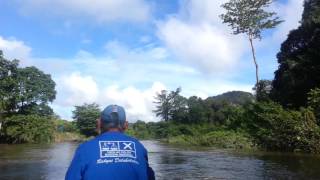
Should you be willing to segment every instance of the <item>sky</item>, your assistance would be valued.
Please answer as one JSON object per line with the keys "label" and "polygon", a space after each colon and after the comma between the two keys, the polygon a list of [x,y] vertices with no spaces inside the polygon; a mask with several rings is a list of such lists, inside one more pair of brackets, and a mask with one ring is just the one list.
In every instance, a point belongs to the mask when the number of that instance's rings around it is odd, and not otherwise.
{"label": "sky", "polygon": [[[162,90],[174,90],[179,87],[183,88],[181,94],[186,97],[195,95],[204,98],[235,90],[251,92],[255,82],[255,71],[252,59],[249,43],[245,35],[232,35],[232,30],[227,25],[222,23],[219,17],[224,11],[220,6],[227,0],[67,0],[0,0],[0,47],[7,59],[19,59],[22,67],[34,66],[51,75],[56,84],[57,97],[50,105],[61,118],[71,120],[74,107],[86,103],[97,103],[103,108],[110,104],[117,104],[125,107],[129,122],[133,122],[139,119],[146,121],[158,121],[159,119],[153,115],[155,95]],[[281,43],[285,40],[289,31],[298,27],[303,9],[303,0],[277,0],[268,8],[276,12],[284,22],[275,29],[264,31],[262,40],[254,42],[256,49],[261,79],[273,79],[274,73],[278,66],[276,56],[279,51]]]}

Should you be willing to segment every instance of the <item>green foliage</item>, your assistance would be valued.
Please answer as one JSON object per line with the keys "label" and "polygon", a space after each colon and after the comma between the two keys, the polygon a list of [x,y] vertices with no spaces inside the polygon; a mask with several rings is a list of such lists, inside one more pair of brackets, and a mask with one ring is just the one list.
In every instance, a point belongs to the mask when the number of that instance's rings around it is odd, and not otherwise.
{"label": "green foliage", "polygon": [[129,131],[127,133],[137,138],[142,139],[149,139],[151,136],[148,128],[146,123],[143,121],[138,120],[136,123],[132,124],[130,124]]}
{"label": "green foliage", "polygon": [[250,148],[259,147],[263,149],[286,151],[320,153],[320,132],[319,127],[316,122],[314,107],[318,107],[319,93],[318,89],[313,90],[310,94],[310,107],[306,108],[301,108],[299,111],[295,110],[285,109],[280,105],[274,102],[269,99],[270,81],[261,81],[261,86],[259,90],[260,97],[259,102],[255,102],[251,99],[242,105],[231,103],[236,101],[231,97],[238,98],[235,96],[230,96],[227,102],[224,98],[219,99],[221,96],[217,99],[211,97],[204,100],[195,96],[186,99],[187,105],[184,110],[177,115],[174,114],[171,116],[179,119],[172,119],[167,122],[149,123],[145,123],[141,121],[130,125],[130,134],[138,138],[147,139],[154,139],[152,138],[162,139],[170,143],[186,145],[209,146],[228,148]]}
{"label": "green foliage", "polygon": [[306,106],[308,101],[307,94],[310,90],[320,86],[320,53],[319,49],[320,45],[320,4],[318,0],[305,1],[305,5],[300,27],[290,32],[286,41],[282,43],[281,50],[277,55],[279,66],[278,70],[275,73],[275,77],[272,84],[273,85],[272,96],[274,100],[286,107],[295,108],[297,109],[302,106]]}
{"label": "green foliage", "polygon": [[61,132],[76,132],[78,131],[76,122],[74,121],[70,121],[58,119],[56,119],[55,122],[55,127],[56,131]]}
{"label": "green foliage", "polygon": [[206,114],[208,113],[207,110],[208,110],[206,106],[205,105],[204,101],[200,98],[195,96],[191,96],[187,101],[188,105],[186,117],[184,122],[191,123],[199,123],[204,122],[208,120],[207,117],[211,114]]}
{"label": "green foliage", "polygon": [[270,95],[272,87],[272,81],[266,80],[261,80],[255,85],[256,86],[252,89],[255,90],[256,94],[256,100],[260,102],[263,101],[269,101],[271,100]]}
{"label": "green foliage", "polygon": [[[168,114],[171,121],[177,123],[184,123],[188,124],[201,123],[207,122],[208,123],[213,123],[219,125],[227,125],[233,126],[236,124],[235,120],[235,116],[239,116],[240,105],[244,105],[253,102],[254,98],[252,94],[245,92],[240,91],[236,91],[228,92],[218,96],[210,97],[205,100],[195,96],[192,96],[188,99],[179,95],[177,91],[173,91],[169,94],[177,93],[174,96],[165,94],[167,92],[165,91],[158,95],[158,100],[160,95],[164,99],[168,99],[165,101],[160,101],[156,102],[158,110],[154,111],[157,116],[161,114],[164,118]],[[169,100],[169,96],[174,98]],[[168,110],[167,112],[163,111],[164,109]],[[163,107],[171,107],[168,109]]]}
{"label": "green foliage", "polygon": [[246,33],[251,39],[261,38],[261,30],[273,28],[277,25],[283,21],[279,21],[279,17],[273,17],[277,14],[274,12],[267,12],[266,10],[272,2],[272,0],[231,0],[221,6],[228,11],[220,16],[222,17],[223,23],[227,23],[231,26],[234,31],[232,32],[235,34]]}
{"label": "green foliage", "polygon": [[27,143],[25,142],[32,143],[47,143],[52,141],[53,139],[54,124],[52,119],[50,117],[46,117],[35,115],[15,115],[4,119],[0,133],[0,141],[8,143]]}
{"label": "green foliage", "polygon": [[181,145],[201,146],[208,147],[228,148],[235,149],[252,149],[253,145],[251,139],[245,134],[244,134],[237,132],[221,130],[219,131],[213,131],[207,134],[204,134],[196,136],[184,135],[184,134],[177,136],[175,136],[168,139],[169,143]]}
{"label": "green foliage", "polygon": [[256,85],[259,81],[258,68],[258,64],[256,59],[255,50],[253,44],[253,39],[261,39],[261,32],[266,29],[270,29],[275,27],[283,21],[279,21],[279,17],[274,16],[277,14],[274,12],[270,12],[266,11],[266,10],[272,2],[272,0],[231,0],[221,6],[226,10],[226,13],[221,15],[220,16],[224,23],[226,23],[233,28],[233,34],[241,34],[243,33],[247,35],[250,42],[252,53],[253,59],[256,69]]}
{"label": "green foliage", "polygon": [[304,25],[320,24],[320,2],[317,0],[307,0],[309,1],[305,1],[304,6],[304,11],[302,17],[302,22],[300,22]]}
{"label": "green foliage", "polygon": [[169,124],[172,124],[168,122],[162,122],[164,121],[158,122],[152,122],[146,123],[143,121],[138,120],[137,122],[129,124],[129,127],[126,133],[139,139],[160,139],[167,138],[169,135]]}
{"label": "green foliage", "polygon": [[188,124],[168,122],[163,122],[153,123],[155,122],[146,123],[142,121],[137,121],[136,123],[130,124],[129,129],[127,132],[130,135],[140,139],[159,139],[163,140],[172,144],[184,145],[199,146],[211,146],[225,148],[244,149],[252,148],[252,141],[245,133],[238,131],[226,130],[222,128],[212,124],[207,123],[195,124]]}
{"label": "green foliage", "polygon": [[152,123],[144,123],[140,121],[132,130],[137,137],[150,138],[159,138],[164,139],[170,143],[179,144],[190,145],[211,146],[229,148],[251,148],[254,146],[269,150],[320,153],[320,130],[314,113],[319,106],[319,88],[309,92],[310,108],[301,108],[299,111],[295,110],[285,109],[280,105],[271,101],[269,96],[271,81],[261,81],[256,88],[259,102],[254,102],[253,98],[246,101],[241,105],[232,102],[239,97],[227,94],[223,96],[211,97],[206,100],[193,96],[186,100],[187,104],[186,109],[177,115],[171,116],[177,118],[168,122]]}
{"label": "green foliage", "polygon": [[0,111],[0,116],[4,116],[6,113],[10,112],[11,108],[15,106],[15,102],[11,100],[15,97],[14,96],[12,92],[16,85],[17,74],[18,64],[19,63],[17,60],[11,61],[8,60],[3,57],[2,51],[0,51]]}
{"label": "green foliage", "polygon": [[187,103],[188,103],[186,98],[178,94],[174,96],[172,104],[172,109],[170,113],[171,120],[177,121],[181,120],[185,120],[186,119],[185,115],[187,111]]}
{"label": "green foliage", "polygon": [[308,109],[302,109],[299,111],[287,110],[283,109],[281,105],[271,102],[263,102],[261,103],[257,103],[248,108],[244,118],[248,119],[247,126],[248,131],[258,145],[269,150],[295,151],[314,152],[320,153],[320,147],[319,140],[320,136],[319,132],[319,128],[316,124],[316,121],[313,112]]}
{"label": "green foliage", "polygon": [[17,60],[10,61],[4,58],[1,51],[0,56],[0,103],[1,117],[10,116],[16,114],[35,114],[47,116],[48,115],[53,115],[53,111],[48,105],[48,103],[54,101],[56,93],[55,88],[55,82],[52,80],[50,75],[44,73],[40,70],[35,67],[18,68],[19,61]]}
{"label": "green foliage", "polygon": [[237,105],[244,105],[251,102],[255,101],[255,100],[254,96],[250,93],[249,92],[237,91],[231,91],[215,96],[210,97],[207,99],[210,99],[217,103],[224,103],[224,102]]}
{"label": "green foliage", "polygon": [[79,134],[81,133],[73,132],[55,132],[54,135],[54,141],[55,143],[64,142],[82,142],[88,140],[88,138],[84,137],[86,136]]}
{"label": "green foliage", "polygon": [[161,93],[158,93],[155,98],[157,101],[153,102],[157,104],[156,108],[153,112],[155,113],[158,118],[159,116],[166,121],[170,120],[169,119],[169,113],[171,106],[169,96],[167,91],[166,90],[162,90]]}
{"label": "green foliage", "polygon": [[53,141],[53,136],[54,126],[52,118],[53,113],[52,109],[47,104],[55,99],[56,92],[55,89],[55,82],[52,80],[50,75],[44,73],[35,67],[28,67],[22,68],[18,67],[20,61],[16,60],[10,61],[4,58],[1,50],[0,53],[0,126],[0,141],[7,143],[25,143],[29,142],[33,143],[48,142]]}
{"label": "green foliage", "polygon": [[185,105],[180,107],[181,111],[171,111],[174,118],[167,122],[151,123],[145,123],[140,121],[135,124],[131,125],[131,134],[139,138],[147,139],[154,138],[164,139],[170,143],[190,145],[195,145],[238,148],[248,148],[255,146],[269,150],[292,151],[298,151],[316,153],[320,153],[320,132],[315,115],[317,115],[320,100],[319,99],[320,89],[315,89],[309,93],[309,103],[310,107],[297,110],[284,109],[281,105],[271,101],[270,96],[271,82],[266,80],[261,80],[254,89],[257,91],[257,102],[255,102],[253,97],[250,93],[238,92],[230,92],[204,100],[195,96],[188,98],[182,98]]}
{"label": "green foliage", "polygon": [[100,113],[101,111],[98,105],[94,103],[92,104],[85,104],[81,106],[75,106],[75,110],[73,112],[73,118],[76,122],[78,128],[81,134],[82,134],[88,137],[97,135],[96,128],[96,124],[97,120],[100,116]]}
{"label": "green foliage", "polygon": [[27,67],[25,68],[18,68],[17,75],[17,86],[13,89],[16,105],[16,107],[20,113],[25,114],[39,113],[45,115],[52,115],[53,111],[47,105],[48,102],[52,102],[55,98],[56,93],[55,88],[55,82],[51,78],[50,74],[45,74],[41,71],[35,67]]}
{"label": "green foliage", "polygon": [[172,119],[172,115],[176,112],[182,111],[181,110],[182,107],[183,109],[185,105],[184,102],[184,98],[179,95],[180,91],[181,93],[181,88],[177,88],[176,91],[171,91],[169,94],[166,90],[162,90],[161,93],[157,93],[156,98],[155,96],[156,101],[154,102],[156,105],[156,109],[153,111],[156,115],[158,117],[160,116],[164,121],[168,121]]}
{"label": "green foliage", "polygon": [[228,106],[220,111],[224,114],[225,119],[223,122],[225,123],[223,124],[227,129],[231,130],[235,130],[238,131],[238,130],[242,131],[244,128],[247,120],[243,118],[243,114],[245,113],[245,109],[241,106]]}
{"label": "green foliage", "polygon": [[309,107],[311,107],[314,111],[315,117],[316,115],[318,125],[320,125],[320,89],[318,88],[316,88],[312,90],[308,93],[308,103]]}

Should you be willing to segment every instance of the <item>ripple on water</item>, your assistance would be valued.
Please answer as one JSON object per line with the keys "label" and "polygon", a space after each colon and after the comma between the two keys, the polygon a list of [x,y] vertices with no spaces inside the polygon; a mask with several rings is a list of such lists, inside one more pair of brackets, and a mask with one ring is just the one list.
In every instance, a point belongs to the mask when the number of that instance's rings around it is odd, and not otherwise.
{"label": "ripple on water", "polygon": [[[251,152],[238,152],[227,150],[180,147],[169,146],[165,144],[155,141],[142,141],[149,152],[149,162],[151,166],[155,171],[157,179],[177,179],[175,180],[184,179],[257,179],[320,179],[320,157],[318,156],[292,154],[288,153],[273,153]],[[77,143],[60,143],[48,145],[0,145],[0,179],[57,179],[63,179],[68,166],[73,156],[74,151],[77,146]]]}

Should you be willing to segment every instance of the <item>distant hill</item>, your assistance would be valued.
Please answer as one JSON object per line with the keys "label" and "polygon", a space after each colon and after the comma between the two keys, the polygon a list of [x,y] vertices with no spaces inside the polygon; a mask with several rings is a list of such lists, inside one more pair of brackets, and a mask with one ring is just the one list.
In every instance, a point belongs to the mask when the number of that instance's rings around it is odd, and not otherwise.
{"label": "distant hill", "polygon": [[229,102],[229,103],[241,105],[246,104],[246,103],[255,101],[255,97],[251,93],[242,91],[229,91],[231,92],[227,92],[220,95],[210,97],[207,99],[210,99],[216,102]]}

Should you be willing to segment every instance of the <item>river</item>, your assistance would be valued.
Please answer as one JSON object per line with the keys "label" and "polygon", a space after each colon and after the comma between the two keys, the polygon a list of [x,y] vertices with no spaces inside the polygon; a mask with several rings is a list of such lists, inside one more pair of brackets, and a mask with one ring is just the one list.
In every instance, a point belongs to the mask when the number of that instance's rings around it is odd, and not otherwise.
{"label": "river", "polygon": [[[315,156],[302,154],[259,152],[238,152],[230,150],[179,147],[171,146],[155,141],[142,141],[149,152],[149,160],[151,167],[155,170],[157,179],[258,179],[320,179],[320,156]],[[0,179],[3,180],[9,179],[22,180],[26,179],[30,180],[43,179],[56,180],[63,179],[67,168],[72,158],[74,151],[77,146],[77,143],[59,143],[47,145],[0,145]]]}

